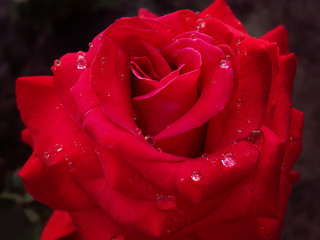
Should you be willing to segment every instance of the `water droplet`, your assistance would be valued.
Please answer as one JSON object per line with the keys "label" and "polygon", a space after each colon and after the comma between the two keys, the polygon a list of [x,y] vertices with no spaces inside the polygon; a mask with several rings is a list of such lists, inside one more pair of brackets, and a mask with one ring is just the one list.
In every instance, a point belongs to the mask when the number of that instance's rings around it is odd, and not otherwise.
{"label": "water droplet", "polygon": [[195,182],[199,182],[201,180],[201,176],[199,172],[200,171],[196,171],[196,170],[192,172],[191,179]]}
{"label": "water droplet", "polygon": [[107,94],[108,98],[109,97],[111,96],[111,92],[108,91]]}
{"label": "water droplet", "polygon": [[105,64],[106,58],[104,57],[101,58],[101,63],[104,64]]}
{"label": "water droplet", "polygon": [[197,35],[194,33],[190,35],[190,39],[194,39],[193,40],[197,38]]}
{"label": "water droplet", "polygon": [[110,240],[125,240],[124,236],[122,235],[116,235],[112,237],[111,236]]}
{"label": "water droplet", "polygon": [[140,128],[136,128],[135,130],[138,135],[141,135],[142,134],[142,130]]}
{"label": "water droplet", "polygon": [[90,49],[93,45],[92,42],[91,42],[88,44],[88,45]]}
{"label": "water droplet", "polygon": [[236,45],[238,46],[241,42],[242,40],[240,37],[237,41]]}
{"label": "water droplet", "polygon": [[219,66],[221,67],[219,68],[228,69],[230,66],[230,62],[227,60],[222,60]]}
{"label": "water droplet", "polygon": [[87,62],[85,58],[85,53],[81,51],[78,51],[77,54],[76,67],[81,70],[86,68]]}
{"label": "water droplet", "polygon": [[244,52],[245,57],[248,53],[247,51],[244,51]]}
{"label": "water droplet", "polygon": [[263,134],[261,130],[260,129],[256,129],[252,131],[247,137],[247,138],[251,143],[255,145],[259,145],[261,143],[263,136]]}
{"label": "water droplet", "polygon": [[54,64],[57,68],[57,66],[61,66],[61,61],[59,59],[55,59],[57,60],[54,60]]}
{"label": "water droplet", "polygon": [[195,14],[199,15],[201,13],[198,11],[196,11]]}
{"label": "water droplet", "polygon": [[43,155],[44,158],[47,159],[50,157],[50,153],[48,152],[44,152]]}
{"label": "water droplet", "polygon": [[121,74],[120,77],[121,80],[124,80],[125,78],[125,74]]}
{"label": "water droplet", "polygon": [[236,102],[236,107],[239,108],[241,107],[243,103],[241,99],[237,99]]}
{"label": "water droplet", "polygon": [[250,117],[248,120],[249,125],[251,122],[252,124],[252,119]]}
{"label": "water droplet", "polygon": [[216,82],[216,79],[212,79],[211,82],[213,84],[217,83]]}
{"label": "water droplet", "polygon": [[289,139],[289,143],[292,143],[290,144],[295,143],[296,143],[297,140],[295,136],[290,136]]}
{"label": "water droplet", "polygon": [[209,154],[203,153],[201,157],[206,160],[208,160],[208,155]]}
{"label": "water droplet", "polygon": [[101,41],[102,35],[101,33],[98,37],[99,41],[100,39]]}
{"label": "water droplet", "polygon": [[156,208],[160,209],[161,210],[165,210],[176,209],[177,206],[175,200],[175,196],[162,194],[158,194],[156,197],[156,205],[155,203]]}
{"label": "water droplet", "polygon": [[147,135],[146,134],[145,139],[149,145],[153,146],[154,144],[154,140],[153,136],[149,135]]}
{"label": "water droplet", "polygon": [[137,115],[134,113],[132,113],[132,118],[135,122],[137,119]]}
{"label": "water droplet", "polygon": [[209,20],[210,18],[211,20],[211,15],[209,14],[208,13],[205,17],[205,19]]}
{"label": "water droplet", "polygon": [[70,171],[74,171],[75,170],[75,166],[73,162],[71,161],[67,163],[68,167]]}
{"label": "water droplet", "polygon": [[158,147],[157,150],[158,152],[162,153],[163,152],[162,148]]}
{"label": "water droplet", "polygon": [[238,133],[242,133],[242,128],[238,128],[237,131]]}
{"label": "water droplet", "polygon": [[197,31],[201,30],[200,29],[205,27],[206,26],[206,22],[202,19],[198,19],[196,25]]}
{"label": "water droplet", "polygon": [[226,167],[233,167],[235,165],[236,161],[233,154],[231,153],[227,153],[229,154],[226,154],[222,156],[223,158],[221,159],[221,163]]}
{"label": "water droplet", "polygon": [[62,147],[60,144],[56,144],[55,147],[56,148],[56,152],[61,152],[63,148]]}

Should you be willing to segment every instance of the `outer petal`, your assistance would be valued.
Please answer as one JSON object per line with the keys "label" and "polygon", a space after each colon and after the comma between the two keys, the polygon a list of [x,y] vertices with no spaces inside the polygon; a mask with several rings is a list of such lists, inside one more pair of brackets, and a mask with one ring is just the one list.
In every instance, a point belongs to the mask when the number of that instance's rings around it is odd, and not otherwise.
{"label": "outer petal", "polygon": [[67,212],[56,210],[52,215],[46,225],[42,233],[41,238],[40,240],[55,240],[67,237],[68,240],[73,240],[80,239],[76,232],[76,228],[73,223],[71,218],[68,212]]}
{"label": "outer petal", "polygon": [[277,27],[260,38],[260,39],[265,40],[271,42],[276,42],[280,50],[280,55],[284,55],[289,54],[289,50],[288,43],[289,43],[288,38],[288,34],[284,26],[279,26]]}
{"label": "outer petal", "polygon": [[24,183],[25,187],[28,191],[34,198],[40,202],[45,204],[55,209],[68,210],[75,210],[84,209],[94,205],[94,204],[84,192],[75,184],[71,178],[70,174],[64,170],[56,166],[48,167],[43,164],[37,157],[31,156],[25,165],[19,173]]}
{"label": "outer petal", "polygon": [[293,54],[288,55],[280,56],[279,67],[279,72],[277,76],[273,81],[271,85],[270,94],[268,101],[268,105],[266,110],[266,114],[264,118],[264,124],[273,130],[282,140],[284,142],[287,140],[290,123],[291,113],[291,101],[293,82],[295,77],[295,73],[297,62],[296,56]]}
{"label": "outer petal", "polygon": [[220,20],[224,23],[227,24],[240,31],[247,34],[247,33],[245,29],[241,23],[234,15],[225,1],[226,0],[215,0],[215,2],[210,6],[200,13],[200,17],[206,20],[206,16],[210,16],[210,18],[216,18]]}
{"label": "outer petal", "polygon": [[139,9],[138,16],[142,18],[157,18],[159,17],[155,14],[151,12],[144,8],[140,8],[142,9]]}

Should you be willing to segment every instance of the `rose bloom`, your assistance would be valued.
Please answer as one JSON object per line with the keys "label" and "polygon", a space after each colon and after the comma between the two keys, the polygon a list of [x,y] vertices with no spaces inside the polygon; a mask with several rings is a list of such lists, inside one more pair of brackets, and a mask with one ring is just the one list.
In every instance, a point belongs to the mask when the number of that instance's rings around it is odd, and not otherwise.
{"label": "rose bloom", "polygon": [[138,17],[121,18],[100,34],[90,43],[88,52],[69,53],[53,63],[53,76],[23,77],[18,79],[16,85],[17,101],[21,116],[27,128],[22,133],[23,140],[33,148],[33,154],[20,172],[26,188],[35,199],[51,207],[55,211],[42,233],[42,240],[63,239],[106,240],[147,240],[151,239],[176,240],[262,240],[279,239],[283,225],[287,202],[293,183],[300,177],[292,168],[301,150],[301,138],[303,114],[291,106],[291,95],[297,60],[294,54],[289,54],[287,33],[282,26],[257,39],[250,36],[223,0],[217,0],[201,13],[183,10],[159,17],[144,9],[140,10]]}

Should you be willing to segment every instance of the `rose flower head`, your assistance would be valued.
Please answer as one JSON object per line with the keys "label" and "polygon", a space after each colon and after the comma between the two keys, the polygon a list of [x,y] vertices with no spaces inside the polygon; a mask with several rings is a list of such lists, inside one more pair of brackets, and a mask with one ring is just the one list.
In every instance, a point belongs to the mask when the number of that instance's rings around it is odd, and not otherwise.
{"label": "rose flower head", "polygon": [[183,10],[159,17],[144,9],[140,10],[138,17],[121,18],[92,40],[87,52],[68,53],[55,61],[52,67],[53,76],[21,77],[16,82],[17,104],[26,127],[22,134],[23,140],[33,148],[33,153],[20,172],[26,188],[34,198],[52,208],[54,212],[42,234],[41,240],[58,239],[109,240],[240,240],[280,239],[287,202],[293,184],[300,177],[292,168],[302,148],[301,137],[304,114],[292,107],[291,95],[297,61],[295,55],[288,51],[288,38],[284,27],[278,27],[259,39],[251,37],[223,0],[217,0],[201,13]]}

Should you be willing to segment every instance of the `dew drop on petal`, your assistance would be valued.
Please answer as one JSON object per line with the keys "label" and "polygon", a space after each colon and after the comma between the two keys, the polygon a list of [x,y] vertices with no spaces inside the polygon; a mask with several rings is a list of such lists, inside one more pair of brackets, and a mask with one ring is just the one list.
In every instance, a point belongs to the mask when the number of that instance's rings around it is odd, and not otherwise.
{"label": "dew drop on petal", "polygon": [[140,128],[136,128],[135,130],[138,135],[141,135],[142,134],[142,130]]}
{"label": "dew drop on petal", "polygon": [[208,155],[209,154],[203,153],[201,157],[206,160],[208,160]]}
{"label": "dew drop on petal", "polygon": [[237,98],[236,103],[237,108],[240,108],[242,105],[243,104],[241,99],[238,99]]}
{"label": "dew drop on petal", "polygon": [[197,35],[194,33],[190,35],[190,39],[194,39],[193,40],[197,38]]}
{"label": "dew drop on petal", "polygon": [[196,170],[192,172],[191,179],[195,182],[199,182],[201,180],[201,176],[199,172],[199,171]]}
{"label": "dew drop on petal", "polygon": [[210,18],[211,20],[211,15],[209,14],[208,13],[205,17],[205,19],[209,20]]}
{"label": "dew drop on petal", "polygon": [[219,66],[221,67],[219,68],[227,69],[231,66],[230,65],[229,61],[225,60],[222,60]]}
{"label": "dew drop on petal", "polygon": [[237,131],[238,133],[242,133],[242,128],[238,128]]}
{"label": "dew drop on petal", "polygon": [[289,139],[289,143],[294,144],[292,143],[296,143],[297,140],[295,136],[290,136]]}
{"label": "dew drop on petal", "polygon": [[107,94],[108,98],[109,97],[111,96],[111,92],[108,91]]}
{"label": "dew drop on petal", "polygon": [[91,42],[88,44],[88,45],[90,49],[93,45],[92,42]]}
{"label": "dew drop on petal", "polygon": [[106,58],[104,57],[101,58],[101,63],[104,64],[105,64]]}
{"label": "dew drop on petal", "polygon": [[154,144],[154,140],[153,136],[150,135],[146,135],[145,138],[146,141],[149,145],[153,146]]}
{"label": "dew drop on petal", "polygon": [[175,196],[162,194],[158,194],[156,197],[156,202],[155,204],[156,208],[160,209],[161,210],[166,210],[175,209],[177,207],[175,199]]}
{"label": "dew drop on petal", "polygon": [[158,147],[157,150],[158,152],[162,153],[163,152],[162,148]]}
{"label": "dew drop on petal", "polygon": [[233,154],[231,153],[227,153],[229,154],[226,154],[222,156],[223,158],[221,159],[221,163],[226,167],[233,167],[235,165],[236,161]]}
{"label": "dew drop on petal", "polygon": [[68,167],[70,171],[74,171],[75,169],[75,164],[71,161],[67,163]]}
{"label": "dew drop on petal", "polygon": [[44,158],[47,159],[50,157],[50,153],[48,152],[44,152],[43,155]]}
{"label": "dew drop on petal", "polygon": [[101,41],[102,35],[101,33],[98,37],[99,41],[100,39]]}
{"label": "dew drop on petal", "polygon": [[57,58],[54,62],[54,65],[57,66],[61,66],[61,61],[58,59]]}
{"label": "dew drop on petal", "polygon": [[263,134],[261,130],[260,129],[256,129],[254,130],[249,134],[247,138],[251,143],[255,145],[259,145],[261,143],[263,136]]}
{"label": "dew drop on petal", "polygon": [[202,19],[198,19],[196,25],[197,30],[201,30],[200,29],[205,27],[206,26],[206,22]]}
{"label": "dew drop on petal", "polygon": [[77,59],[76,61],[76,65],[77,69],[82,70],[86,68],[87,63],[86,59],[85,59],[83,54],[79,54]]}

